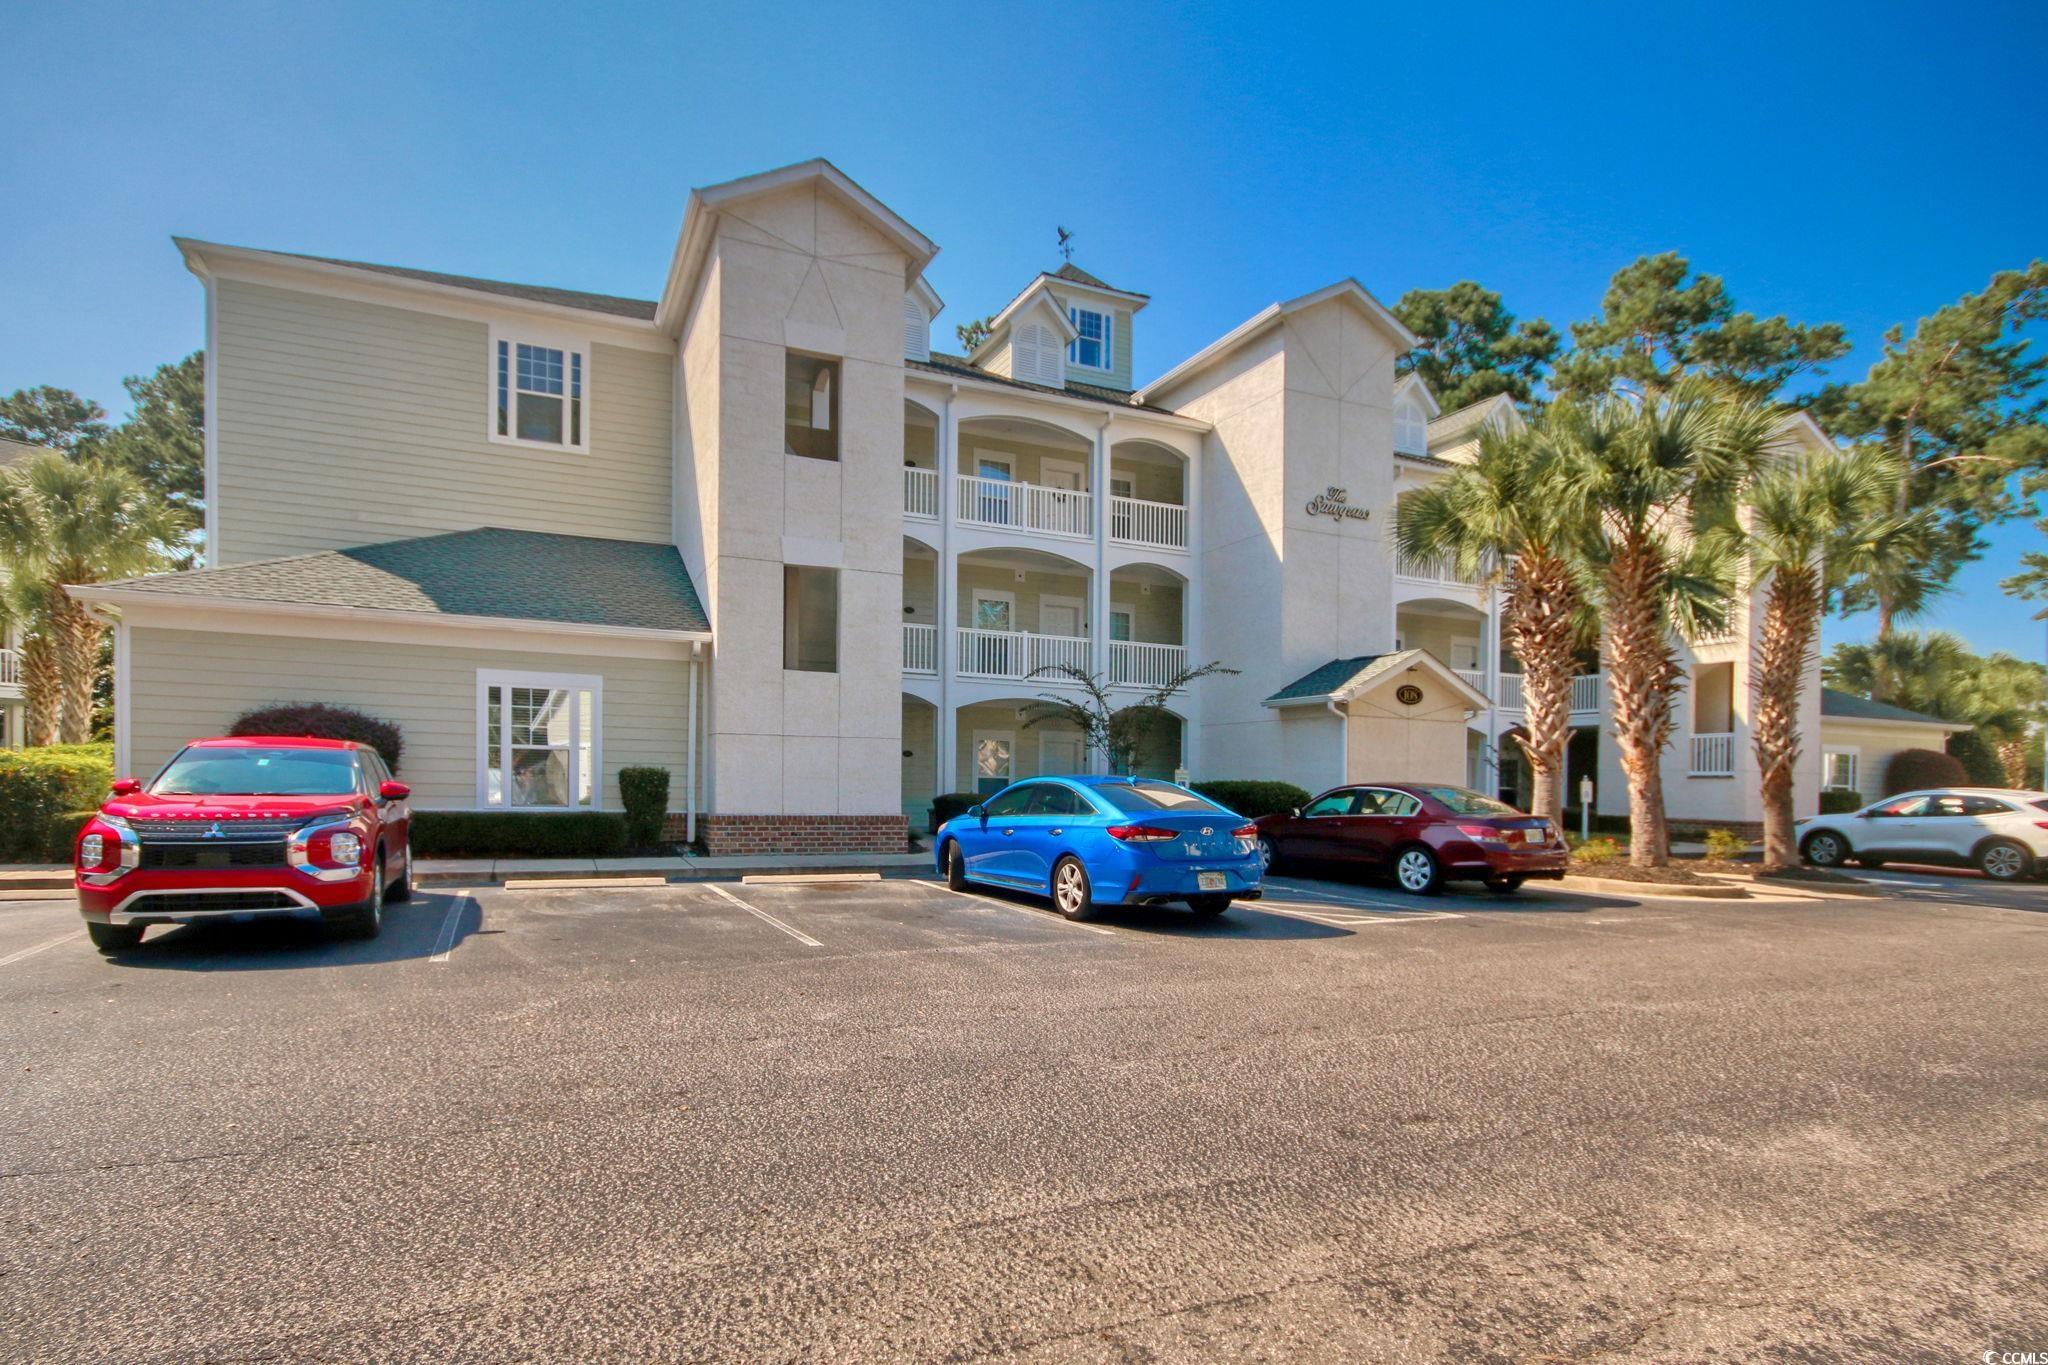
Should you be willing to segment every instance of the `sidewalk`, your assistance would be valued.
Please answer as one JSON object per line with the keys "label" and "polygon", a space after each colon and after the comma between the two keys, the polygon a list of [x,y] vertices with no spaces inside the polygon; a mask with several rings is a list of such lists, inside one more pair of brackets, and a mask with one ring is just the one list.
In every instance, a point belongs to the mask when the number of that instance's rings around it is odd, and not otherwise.
{"label": "sidewalk", "polygon": [[416,861],[414,879],[420,885],[476,884],[500,881],[508,876],[548,879],[583,879],[658,875],[672,881],[727,879],[747,874],[866,871],[886,873],[930,872],[934,866],[930,853],[881,854],[752,855],[720,857],[518,858],[477,859],[423,858]]}

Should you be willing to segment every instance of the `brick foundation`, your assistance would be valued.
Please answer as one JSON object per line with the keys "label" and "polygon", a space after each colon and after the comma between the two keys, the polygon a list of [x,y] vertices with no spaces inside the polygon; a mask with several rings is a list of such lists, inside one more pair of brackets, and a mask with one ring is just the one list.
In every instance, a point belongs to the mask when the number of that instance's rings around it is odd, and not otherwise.
{"label": "brick foundation", "polygon": [[[902,853],[908,848],[908,828],[904,815],[782,815],[706,814],[698,816],[698,828],[707,856],[762,854]],[[682,818],[671,813],[669,820],[673,836],[680,839]]]}

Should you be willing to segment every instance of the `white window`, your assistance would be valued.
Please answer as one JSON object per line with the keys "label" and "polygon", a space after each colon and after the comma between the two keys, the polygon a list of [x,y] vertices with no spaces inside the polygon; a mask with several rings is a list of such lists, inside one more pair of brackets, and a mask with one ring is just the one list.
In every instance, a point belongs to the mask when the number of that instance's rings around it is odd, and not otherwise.
{"label": "white window", "polygon": [[1110,314],[1075,307],[1069,309],[1069,316],[1080,334],[1069,346],[1067,357],[1070,362],[1083,368],[1104,371],[1113,369],[1113,320]]}
{"label": "white window", "polygon": [[1012,377],[1018,380],[1055,387],[1064,387],[1062,353],[1057,334],[1048,324],[1027,322],[1015,326],[1012,337]]}
{"label": "white window", "polygon": [[929,319],[924,311],[924,307],[915,296],[906,296],[904,303],[904,354],[907,359],[929,360]]}
{"label": "white window", "polygon": [[1418,455],[1427,453],[1426,419],[1422,407],[1411,399],[1404,399],[1396,405],[1394,416],[1394,447],[1397,452]]}
{"label": "white window", "polygon": [[601,679],[594,676],[537,674],[478,670],[478,806],[495,809],[594,809],[602,807]]}
{"label": "white window", "polygon": [[588,399],[591,380],[588,344],[580,341],[494,327],[490,331],[489,434],[494,441],[575,451],[587,451],[591,416]]}
{"label": "white window", "polygon": [[1857,784],[1858,751],[1830,749],[1823,753],[1823,788],[1833,790],[1859,791]]}

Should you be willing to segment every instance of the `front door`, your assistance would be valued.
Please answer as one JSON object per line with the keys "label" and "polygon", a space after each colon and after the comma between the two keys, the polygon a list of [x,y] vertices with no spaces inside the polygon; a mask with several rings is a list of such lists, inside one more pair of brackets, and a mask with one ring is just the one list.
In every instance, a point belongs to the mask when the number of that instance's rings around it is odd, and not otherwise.
{"label": "front door", "polygon": [[1043,487],[1055,490],[1055,495],[1048,500],[1047,515],[1049,523],[1041,529],[1072,535],[1086,535],[1092,532],[1085,511],[1085,501],[1077,495],[1083,490],[1083,468],[1078,464],[1045,458],[1040,464],[1038,477]]}
{"label": "front door", "polygon": [[1043,775],[1082,775],[1086,771],[1083,763],[1083,744],[1080,735],[1047,732],[1040,735],[1040,770]]}
{"label": "front door", "polygon": [[1081,603],[1073,598],[1047,597],[1041,598],[1039,610],[1040,632],[1047,635],[1075,638],[1084,635]]}

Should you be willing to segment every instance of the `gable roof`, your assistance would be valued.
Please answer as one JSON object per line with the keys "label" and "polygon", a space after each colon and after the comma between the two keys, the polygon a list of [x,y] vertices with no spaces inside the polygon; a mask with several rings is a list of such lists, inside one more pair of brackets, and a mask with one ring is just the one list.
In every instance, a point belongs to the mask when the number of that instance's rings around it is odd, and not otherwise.
{"label": "gable roof", "polygon": [[681,313],[692,295],[720,214],[746,201],[804,184],[815,184],[826,189],[898,246],[906,258],[904,283],[908,289],[939,251],[937,245],[823,157],[813,159],[691,191],[656,315],[656,322],[672,332],[679,330]]}
{"label": "gable roof", "polygon": [[1051,293],[1050,276],[1041,274],[988,321],[988,333],[969,355],[971,364],[1001,343],[1014,321],[1031,307],[1040,304],[1054,316],[1064,343],[1071,343],[1079,336],[1078,328]]}
{"label": "gable roof", "polygon": [[1076,398],[1124,409],[1136,409],[1158,414],[1179,417],[1168,409],[1137,401],[1133,394],[1125,390],[1069,379],[1063,389],[998,375],[976,366],[963,357],[932,351],[927,361],[905,359],[906,368],[950,379],[968,379],[1043,394]]}
{"label": "gable roof", "polygon": [[189,262],[219,259],[254,259],[383,277],[418,285],[458,290],[645,322],[653,320],[656,309],[654,301],[474,277],[413,268],[267,249],[236,246],[174,235],[172,240]]}
{"label": "gable roof", "polygon": [[1397,380],[1393,392],[1396,403],[1405,395],[1418,396],[1427,415],[1426,420],[1435,420],[1441,413],[1440,404],[1426,382],[1418,375],[1412,372]]}
{"label": "gable roof", "polygon": [[1525,428],[1527,423],[1507,394],[1496,394],[1460,408],[1428,422],[1426,437],[1433,447],[1458,443],[1473,436],[1477,428],[1490,420],[1499,419],[1510,431]]}
{"label": "gable roof", "polygon": [[1112,286],[1068,261],[1049,275],[1053,278],[1137,300],[1149,301],[1149,295]]}
{"label": "gable roof", "polygon": [[1821,716],[1843,719],[1938,726],[1953,732],[1961,732],[1974,728],[1967,724],[1947,720],[1832,688],[1822,688]]}
{"label": "gable roof", "polygon": [[1347,278],[1286,302],[1274,302],[1222,337],[1139,390],[1138,397],[1149,401],[1157,392],[1170,387],[1211,366],[1294,315],[1334,299],[1348,299],[1391,339],[1398,351],[1413,350],[1421,341],[1354,278]]}
{"label": "gable roof", "polygon": [[709,621],[675,546],[496,528],[486,528],[66,589],[80,600],[342,609],[433,618],[480,618],[494,621],[547,623],[674,635],[708,636]]}
{"label": "gable roof", "polygon": [[1489,700],[1429,651],[1418,647],[1389,653],[1329,660],[1266,698],[1262,705],[1273,707],[1347,701],[1378,678],[1419,667],[1437,676],[1479,710],[1491,706]]}

